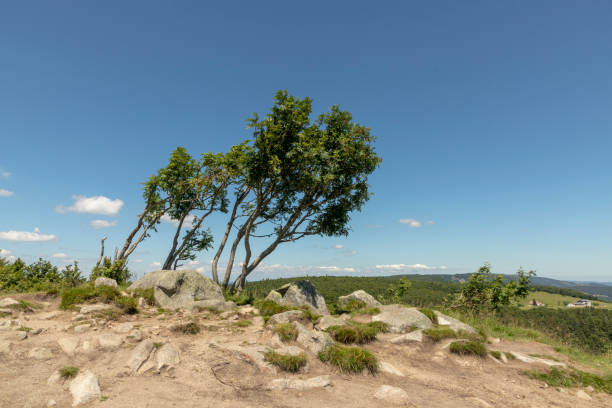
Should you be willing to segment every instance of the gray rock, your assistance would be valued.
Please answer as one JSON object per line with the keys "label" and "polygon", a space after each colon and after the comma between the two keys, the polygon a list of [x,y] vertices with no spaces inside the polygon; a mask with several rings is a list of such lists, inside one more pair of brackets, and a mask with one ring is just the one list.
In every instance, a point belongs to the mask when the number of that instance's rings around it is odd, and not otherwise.
{"label": "gray rock", "polygon": [[107,304],[95,304],[91,305],[85,305],[80,307],[80,313],[83,314],[87,314],[95,312],[104,311],[102,310],[112,309],[112,306]]}
{"label": "gray rock", "polygon": [[375,390],[374,397],[377,399],[386,401],[393,404],[405,404],[408,400],[408,396],[407,392],[400,388],[395,387],[387,385],[383,385]]}
{"label": "gray rock", "polygon": [[325,330],[330,327],[333,326],[338,326],[345,325],[347,319],[344,319],[340,317],[330,315],[326,315],[321,317],[317,323],[316,328],[319,330]]}
{"label": "gray rock", "polygon": [[404,374],[398,369],[389,363],[382,361],[379,364],[379,371],[387,373],[393,375],[401,377],[404,377]]}
{"label": "gray rock", "polygon": [[561,362],[546,359],[537,357],[529,356],[520,352],[516,352],[512,351],[511,354],[518,360],[526,363],[535,364],[543,364],[549,366],[557,366],[566,367],[566,364]]}
{"label": "gray rock", "polygon": [[266,323],[267,326],[270,327],[280,323],[287,323],[291,322],[298,321],[303,318],[303,312],[300,310],[291,310],[284,312],[275,314],[270,317]]}
{"label": "gray rock", "polygon": [[8,297],[7,298],[1,299],[0,302],[0,307],[4,308],[19,304],[19,302],[12,298]]}
{"label": "gray rock", "polygon": [[155,300],[157,305],[163,308],[170,309],[185,309],[190,310],[197,306],[203,307],[220,308],[224,310],[232,306],[225,301],[220,287],[210,279],[203,276],[195,270],[161,270],[147,274],[132,284],[128,290],[153,288]]}
{"label": "gray rock", "polygon": [[423,329],[431,328],[433,324],[429,318],[415,308],[410,308],[399,305],[385,305],[380,307],[381,313],[377,315],[372,316],[372,321],[381,321],[388,324],[390,332],[400,333],[412,327]]}
{"label": "gray rock", "polygon": [[53,319],[57,317],[62,315],[62,312],[60,311],[50,311],[52,312],[42,313],[36,316],[42,320],[48,320]]}
{"label": "gray rock", "polygon": [[303,390],[315,388],[322,388],[331,385],[331,381],[329,375],[324,375],[322,376],[315,377],[305,380],[288,378],[278,379],[273,380],[268,384],[267,389],[272,390],[281,390],[290,389]]}
{"label": "gray rock", "polygon": [[71,337],[63,337],[58,339],[57,342],[62,350],[63,351],[70,356],[73,356],[78,346],[80,341],[79,337],[73,336],[69,336]]}
{"label": "gray rock", "polygon": [[53,354],[49,349],[41,347],[36,347],[32,349],[28,352],[28,357],[37,360],[48,360],[52,358],[53,358]]}
{"label": "gray rock", "polygon": [[272,301],[278,304],[280,304],[282,300],[282,295],[278,292],[275,290],[271,290],[265,299],[268,300]]}
{"label": "gray rock", "polygon": [[581,390],[578,390],[576,394],[577,398],[584,400],[588,400],[588,401],[592,400],[592,397],[588,395],[585,391]]}
{"label": "gray rock", "polygon": [[390,340],[391,343],[396,344],[419,343],[423,342],[423,335],[422,330],[415,330],[415,331],[396,337]]}
{"label": "gray rock", "polygon": [[296,356],[301,354],[304,353],[304,350],[298,347],[294,346],[284,346],[275,350],[274,351],[279,354],[289,356]]}
{"label": "gray rock", "polygon": [[439,325],[447,326],[456,332],[460,331],[464,331],[469,333],[476,334],[478,333],[476,329],[464,323],[459,320],[443,314],[435,310],[435,314]]}
{"label": "gray rock", "polygon": [[119,325],[115,326],[113,330],[117,333],[125,334],[130,332],[133,329],[134,325],[135,324],[128,322],[124,322],[126,323],[117,324]]}
{"label": "gray rock", "polygon": [[97,377],[91,371],[87,370],[86,371],[79,373],[75,379],[71,381],[69,388],[71,395],[72,393],[73,401],[72,406],[74,407],[100,398],[101,393]]}
{"label": "gray rock", "polygon": [[278,300],[277,294],[270,293],[267,298],[276,302],[281,305],[296,307],[308,306],[315,313],[323,315],[329,315],[329,311],[325,303],[325,299],[320,295],[313,284],[307,280],[300,280],[282,286],[274,291],[282,297]]}
{"label": "gray rock", "polygon": [[136,346],[126,364],[127,367],[134,372],[138,371],[138,370],[149,357],[154,348],[154,344],[152,340],[146,339]]}
{"label": "gray rock", "polygon": [[219,311],[230,311],[236,307],[235,303],[231,301],[226,301],[223,299],[208,299],[206,300],[200,300],[194,302],[194,307],[205,309],[209,309]]}
{"label": "gray rock", "polygon": [[358,290],[346,296],[340,296],[338,299],[338,304],[343,307],[346,307],[351,301],[355,301],[364,303],[366,307],[379,307],[383,305],[372,296],[363,290]]}
{"label": "gray rock", "polygon": [[308,329],[298,322],[293,322],[298,331],[298,336],[296,341],[304,347],[316,355],[317,354],[328,346],[332,345],[334,342],[330,335],[325,332],[313,330]]}
{"label": "gray rock", "polygon": [[128,342],[133,343],[137,343],[141,341],[143,336],[142,337],[142,332],[138,329],[133,329],[127,336],[126,338]]}
{"label": "gray rock", "polygon": [[85,323],[86,324],[81,324],[74,327],[74,332],[77,333],[83,333],[89,331],[90,328],[92,327],[91,324]]}
{"label": "gray rock", "polygon": [[157,350],[155,358],[157,365],[157,370],[159,371],[164,368],[172,368],[177,366],[180,362],[180,354],[178,349],[174,345],[167,343]]}
{"label": "gray rock", "polygon": [[114,288],[118,288],[118,285],[115,279],[104,277],[99,277],[95,280],[94,285],[95,287],[106,286]]}
{"label": "gray rock", "polygon": [[123,341],[122,337],[118,335],[114,334],[100,334],[97,338],[98,343],[102,349],[111,350],[117,349],[121,345]]}

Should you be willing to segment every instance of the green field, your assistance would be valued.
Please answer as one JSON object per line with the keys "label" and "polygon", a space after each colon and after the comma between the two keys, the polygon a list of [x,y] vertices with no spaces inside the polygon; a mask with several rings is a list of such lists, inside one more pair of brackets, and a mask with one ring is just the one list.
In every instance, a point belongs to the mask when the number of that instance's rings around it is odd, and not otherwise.
{"label": "green field", "polygon": [[[526,299],[521,300],[520,304],[522,308],[532,308],[529,303],[533,298],[547,306],[545,307],[556,308],[567,308],[567,303],[574,303],[581,298],[568,296],[540,291],[532,291]],[[593,306],[599,308],[612,309],[612,303],[600,301],[593,301]]]}

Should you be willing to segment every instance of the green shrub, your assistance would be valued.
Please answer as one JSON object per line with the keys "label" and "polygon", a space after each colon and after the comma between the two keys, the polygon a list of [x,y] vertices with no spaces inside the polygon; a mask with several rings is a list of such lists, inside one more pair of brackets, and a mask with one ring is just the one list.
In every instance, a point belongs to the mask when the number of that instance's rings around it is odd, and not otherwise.
{"label": "green shrub", "polygon": [[322,316],[315,313],[307,306],[303,306],[298,310],[302,310],[304,318],[310,320],[314,325],[318,322],[321,317]]}
{"label": "green shrub", "polygon": [[388,325],[383,322],[373,322],[365,324],[350,321],[345,325],[330,326],[326,331],[337,341],[347,344],[355,343],[362,344],[370,342],[376,339],[378,333],[388,331]]}
{"label": "green shrub", "polygon": [[372,353],[367,350],[357,347],[350,347],[334,344],[319,352],[318,356],[321,361],[325,363],[329,363],[337,367],[341,373],[359,373],[366,369],[374,375],[378,369],[378,360]]}
{"label": "green shrub", "polygon": [[450,338],[457,338],[457,333],[453,330],[447,327],[434,327],[427,329],[423,330],[423,334],[427,335],[429,337],[435,342],[437,342],[443,339]]}
{"label": "green shrub", "polygon": [[612,376],[603,377],[575,369],[561,369],[553,366],[549,372],[527,371],[522,371],[521,373],[533,379],[539,380],[544,382],[551,386],[558,387],[573,387],[580,386],[585,387],[592,386],[595,390],[612,394]]}
{"label": "green shrub", "polygon": [[472,341],[466,342],[454,342],[450,344],[450,352],[461,355],[476,355],[484,358],[487,354],[486,348],[483,343]]}
{"label": "green shrub", "polygon": [[154,296],[154,290],[153,288],[143,289],[139,288],[132,291],[133,295],[138,298],[139,297],[140,297],[144,298],[147,304],[151,306],[153,306],[156,304]]}
{"label": "green shrub", "polygon": [[428,308],[419,308],[418,310],[430,319],[434,324],[438,324],[437,316],[434,311]]}
{"label": "green shrub", "polygon": [[275,314],[284,312],[292,309],[292,308],[285,306],[280,305],[275,302],[269,300],[263,299],[258,299],[254,305],[259,311],[261,316],[263,317],[265,322],[271,316]]}
{"label": "green shrub", "polygon": [[137,302],[135,298],[123,296],[116,297],[114,302],[116,306],[120,308],[125,314],[134,314],[138,313]]}
{"label": "green shrub", "polygon": [[507,360],[515,360],[516,358],[513,354],[508,352],[504,352],[505,357],[506,355]]}
{"label": "green shrub", "polygon": [[301,353],[297,355],[283,355],[278,353],[274,351],[269,351],[264,354],[264,360],[278,367],[282,370],[294,373],[298,371],[307,364],[307,358],[305,353]]}
{"label": "green shrub", "polygon": [[272,329],[273,332],[279,335],[281,341],[286,342],[294,341],[297,339],[298,333],[297,329],[293,323],[279,323],[274,325]]}
{"label": "green shrub", "polygon": [[501,360],[501,352],[497,351],[490,351],[489,354],[498,360]]}
{"label": "green shrub", "polygon": [[96,302],[109,303],[113,302],[115,298],[119,297],[120,293],[117,289],[106,286],[101,286],[97,288],[90,284],[86,284],[78,287],[66,289],[62,292],[60,308],[65,310],[73,308],[76,303]]}
{"label": "green shrub", "polygon": [[179,333],[185,334],[194,335],[199,333],[201,329],[199,325],[198,324],[194,322],[189,322],[191,323],[180,324],[176,325],[171,328],[172,331]]}
{"label": "green shrub", "polygon": [[223,294],[226,301],[231,301],[235,303],[235,304],[239,306],[248,304],[252,304],[254,300],[252,293],[245,291],[243,291],[237,294],[232,294],[227,290],[223,290]]}
{"label": "green shrub", "polygon": [[126,284],[130,280],[131,276],[130,272],[125,266],[125,261],[121,260],[113,262],[110,257],[104,257],[104,259],[101,266],[95,267],[92,270],[90,276],[90,281],[93,282],[96,278],[101,277],[105,277],[113,279],[120,285]]}
{"label": "green shrub", "polygon": [[254,323],[250,320],[239,320],[234,323],[235,326],[240,327],[247,327],[253,324]]}
{"label": "green shrub", "polygon": [[59,371],[61,378],[66,380],[67,379],[74,378],[77,374],[79,370],[79,368],[74,366],[66,366],[62,368]]}

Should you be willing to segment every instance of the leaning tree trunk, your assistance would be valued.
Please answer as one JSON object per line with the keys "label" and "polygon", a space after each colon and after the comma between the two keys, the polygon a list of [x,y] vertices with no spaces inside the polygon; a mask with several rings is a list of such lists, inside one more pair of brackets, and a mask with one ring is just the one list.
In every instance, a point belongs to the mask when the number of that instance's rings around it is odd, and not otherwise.
{"label": "leaning tree trunk", "polygon": [[103,260],[104,252],[104,242],[107,238],[108,237],[104,237],[101,241],[101,251],[100,256],[96,264],[95,268],[99,268],[100,265]]}

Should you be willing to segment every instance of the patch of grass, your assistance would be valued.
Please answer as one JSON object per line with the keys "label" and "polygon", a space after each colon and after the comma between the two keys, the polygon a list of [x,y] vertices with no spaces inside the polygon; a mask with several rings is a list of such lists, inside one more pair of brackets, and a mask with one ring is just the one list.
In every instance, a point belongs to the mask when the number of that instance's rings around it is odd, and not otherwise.
{"label": "patch of grass", "polygon": [[457,333],[453,330],[447,327],[434,327],[427,329],[423,330],[423,334],[424,334],[431,338],[434,342],[438,342],[443,339],[450,338],[457,338]]}
{"label": "patch of grass", "polygon": [[7,312],[0,312],[0,318],[9,317],[7,316],[12,316],[12,314]]}
{"label": "patch of grass", "polygon": [[481,333],[475,333],[464,330],[459,330],[456,332],[457,336],[456,337],[460,339],[467,339],[472,341],[481,342],[485,342],[487,338],[486,334],[484,335]]}
{"label": "patch of grass", "polygon": [[65,366],[59,370],[60,376],[62,379],[66,380],[72,378],[74,378],[77,374],[79,370],[79,368],[74,366]]}
{"label": "patch of grass", "polygon": [[153,345],[156,350],[160,348],[162,346],[163,346],[164,343],[160,342],[154,342]]}
{"label": "patch of grass", "polygon": [[23,326],[21,328],[20,326],[17,330],[26,332],[27,333],[31,331],[32,330],[33,330],[32,328]]}
{"label": "patch of grass", "polygon": [[279,335],[281,341],[286,342],[294,341],[297,339],[298,333],[297,329],[293,323],[279,323],[274,325],[271,330],[275,333]]}
{"label": "patch of grass", "polygon": [[275,302],[269,300],[263,299],[258,299],[253,305],[259,310],[260,314],[264,319],[265,323],[272,315],[279,313],[286,312],[284,311],[292,310],[292,308],[285,306],[280,305]]}
{"label": "patch of grass", "polygon": [[502,355],[501,352],[497,351],[489,351],[489,354],[498,360],[501,360],[502,357],[500,356]]}
{"label": "patch of grass", "polygon": [[35,311],[36,309],[40,309],[43,307],[40,305],[36,304],[23,300],[19,300],[17,304],[9,305],[8,308],[18,311],[22,311],[27,313],[31,313]]}
{"label": "patch of grass", "polygon": [[100,401],[103,402],[109,399],[109,396],[104,396],[104,395],[100,397]]}
{"label": "patch of grass", "polygon": [[136,298],[122,296],[118,289],[107,286],[99,286],[97,288],[90,284],[86,284],[77,287],[65,289],[62,293],[60,308],[64,310],[74,309],[74,304],[99,302],[109,304],[113,304],[119,308],[124,314],[133,314],[138,313]]}
{"label": "patch of grass", "polygon": [[612,394],[612,376],[603,377],[575,369],[562,369],[557,367],[553,367],[547,372],[541,372],[528,370],[520,372],[530,378],[542,381],[551,386],[558,387],[575,387],[580,386],[585,387],[592,386],[595,390]]}
{"label": "patch of grass", "polygon": [[476,355],[484,358],[487,354],[487,350],[483,343],[479,342],[471,341],[466,342],[455,342],[451,343],[449,349],[451,353],[462,355]]}
{"label": "patch of grass", "polygon": [[542,354],[532,353],[534,354],[529,354],[529,356],[555,361],[559,362],[559,360],[555,357],[546,354]]}
{"label": "patch of grass", "polygon": [[264,360],[278,367],[282,370],[294,373],[298,371],[307,364],[307,358],[305,353],[301,353],[297,355],[283,355],[278,353],[274,351],[269,351],[264,354]]}
{"label": "patch of grass", "polygon": [[176,325],[171,328],[171,330],[177,333],[187,334],[190,335],[194,335],[199,333],[201,329],[199,325],[198,324],[194,322],[189,322],[191,323],[180,324]]}
{"label": "patch of grass", "polygon": [[153,288],[144,289],[140,288],[136,289],[132,292],[136,297],[140,297],[144,298],[147,304],[153,306],[155,305],[154,290]]}
{"label": "patch of grass", "polygon": [[376,339],[378,333],[388,331],[388,325],[383,322],[373,322],[365,324],[350,321],[345,325],[338,325],[329,327],[326,331],[337,341],[347,344],[355,343],[362,344],[370,342]]}
{"label": "patch of grass", "polygon": [[126,314],[130,314],[130,315],[138,313],[137,302],[135,298],[123,296],[120,296],[115,299],[114,303],[118,307]]}
{"label": "patch of grass", "polygon": [[432,309],[426,308],[419,308],[418,310],[430,319],[434,324],[438,324],[437,316],[436,315]]}
{"label": "patch of grass", "polygon": [[364,315],[375,315],[380,313],[380,309],[377,307],[365,307],[367,308],[363,308],[355,310],[351,312],[351,316]]}
{"label": "patch of grass", "polygon": [[504,352],[504,354],[509,361],[511,360],[515,360],[516,358],[513,354],[508,352]]}
{"label": "patch of grass", "polygon": [[254,300],[252,293],[245,291],[240,292],[242,293],[237,294],[233,294],[224,289],[223,294],[226,301],[232,301],[238,306],[249,304],[252,304]]}
{"label": "patch of grass", "polygon": [[244,319],[246,320],[239,320],[234,323],[235,326],[240,327],[247,327],[252,325],[253,324],[252,320],[248,320]]}
{"label": "patch of grass", "polygon": [[299,309],[303,311],[303,317],[309,320],[314,324],[318,322],[321,317],[321,316],[313,312],[312,311],[308,306],[304,306]]}
{"label": "patch of grass", "polygon": [[359,373],[366,369],[371,373],[374,374],[378,371],[378,360],[370,351],[357,347],[349,347],[335,344],[318,353],[318,357],[322,362],[331,364],[337,367],[340,372],[347,373]]}

